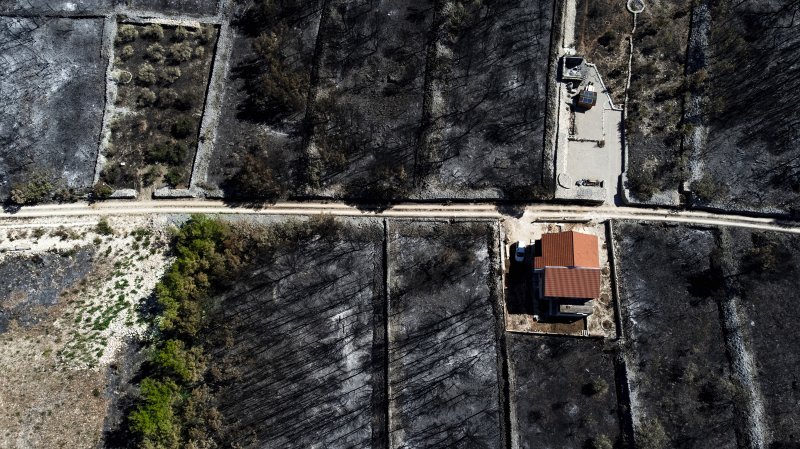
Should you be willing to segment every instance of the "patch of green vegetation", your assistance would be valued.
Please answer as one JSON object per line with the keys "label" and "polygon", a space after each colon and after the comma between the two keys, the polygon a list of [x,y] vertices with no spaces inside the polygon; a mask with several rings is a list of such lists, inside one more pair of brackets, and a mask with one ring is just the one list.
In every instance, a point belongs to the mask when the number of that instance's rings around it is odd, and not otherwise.
{"label": "patch of green vegetation", "polygon": [[155,294],[160,311],[155,318],[157,330],[147,371],[140,385],[141,395],[128,419],[129,429],[141,448],[174,448],[187,447],[191,442],[215,447],[215,431],[218,414],[211,400],[213,383],[207,383],[207,356],[205,352],[209,330],[207,321],[213,306],[212,298],[232,281],[246,267],[251,265],[258,256],[290,242],[305,241],[316,236],[322,238],[338,235],[340,228],[332,217],[317,217],[304,221],[291,221],[271,227],[257,227],[233,231],[226,222],[201,216],[194,216],[175,233],[173,244],[175,260],[156,287]]}

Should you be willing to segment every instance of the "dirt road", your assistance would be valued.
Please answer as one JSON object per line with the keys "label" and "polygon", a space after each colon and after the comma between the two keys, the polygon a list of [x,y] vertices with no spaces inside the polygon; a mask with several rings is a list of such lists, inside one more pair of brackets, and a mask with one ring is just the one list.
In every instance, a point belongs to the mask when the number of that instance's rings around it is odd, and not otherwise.
{"label": "dirt road", "polygon": [[64,218],[63,225],[69,226],[67,218],[161,214],[237,214],[302,215],[325,214],[340,216],[365,216],[423,218],[478,218],[532,221],[600,221],[608,219],[623,219],[670,222],[699,225],[730,226],[800,234],[800,223],[779,221],[773,218],[734,215],[697,211],[678,211],[666,209],[650,209],[623,207],[599,207],[568,205],[530,205],[525,207],[522,215],[512,216],[502,212],[494,204],[399,204],[382,211],[363,210],[351,205],[320,202],[285,202],[259,207],[229,205],[219,201],[181,200],[159,201],[110,201],[92,204],[79,203],[25,207],[14,213],[4,213],[0,215],[0,227],[24,227],[26,220],[45,218]]}

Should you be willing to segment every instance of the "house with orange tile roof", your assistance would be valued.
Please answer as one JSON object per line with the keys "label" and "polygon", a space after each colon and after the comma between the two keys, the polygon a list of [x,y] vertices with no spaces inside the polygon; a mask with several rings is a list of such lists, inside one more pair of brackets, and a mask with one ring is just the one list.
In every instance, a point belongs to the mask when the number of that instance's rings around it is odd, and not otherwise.
{"label": "house with orange tile roof", "polygon": [[595,299],[600,296],[601,278],[599,255],[599,242],[597,236],[571,231],[545,234],[535,242],[533,262],[535,286],[535,295],[547,304],[545,310],[550,316],[565,317],[583,317],[591,315]]}

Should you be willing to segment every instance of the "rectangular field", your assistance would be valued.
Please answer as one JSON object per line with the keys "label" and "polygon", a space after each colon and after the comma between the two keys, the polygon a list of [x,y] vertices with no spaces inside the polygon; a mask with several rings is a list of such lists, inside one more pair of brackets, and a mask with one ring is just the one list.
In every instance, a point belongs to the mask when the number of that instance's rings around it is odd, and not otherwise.
{"label": "rectangular field", "polygon": [[383,363],[383,258],[382,227],[375,221],[362,221],[355,228],[345,224],[341,234],[329,234],[313,241],[299,242],[286,241],[258,256],[259,267],[227,294],[215,319],[228,343],[215,349],[219,367],[232,367],[231,371],[221,370],[230,376],[218,395],[220,402],[219,409],[226,420],[227,447],[242,445],[261,447],[371,447],[373,435],[373,420],[385,415]]}
{"label": "rectangular field", "polygon": [[84,188],[92,186],[105,98],[105,81],[106,61],[102,49],[103,19],[75,19],[0,17],[0,118],[0,198],[5,199],[14,184],[27,182],[34,174],[47,178],[57,188]]}
{"label": "rectangular field", "polygon": [[[276,193],[283,193],[294,188],[298,160],[304,152],[305,134],[303,124],[321,14],[322,1],[316,0],[294,8],[277,6],[275,11],[258,10],[252,2],[239,7],[232,23],[232,37],[229,49],[220,48],[221,52],[229,51],[228,72],[224,85],[223,101],[215,140],[210,160],[208,178],[210,184],[222,187],[232,196],[252,196],[258,193],[250,183],[242,183],[241,176],[249,166],[264,167],[257,172],[258,178],[267,179],[276,185]],[[276,73],[282,77],[276,82]]]}
{"label": "rectangular field", "polygon": [[511,392],[513,447],[527,448],[608,447],[618,443],[620,431],[615,383],[613,352],[604,350],[603,340],[567,337],[547,337],[509,333],[506,337],[508,350]]}
{"label": "rectangular field", "polygon": [[411,189],[415,174],[415,157],[422,120],[423,89],[425,80],[427,37],[433,17],[433,4],[428,0],[413,2],[408,0],[356,1],[335,0],[330,2],[327,20],[319,32],[323,43],[319,64],[319,85],[313,94],[316,100],[313,109],[314,134],[312,140],[311,157],[312,163],[306,180],[310,185],[338,190],[351,197],[404,196]]}
{"label": "rectangular field", "polygon": [[705,97],[704,113],[708,136],[695,169],[695,177],[708,180],[698,190],[703,203],[719,208],[767,212],[800,211],[797,205],[800,198],[800,130],[794,96],[784,94],[800,89],[800,77],[795,65],[800,53],[800,36],[796,20],[800,7],[796,2],[779,2],[768,0],[757,0],[745,2],[712,2],[708,43],[709,64],[701,72]]}
{"label": "rectangular field", "polygon": [[797,405],[800,401],[800,379],[797,369],[800,364],[800,345],[796,336],[795,325],[800,319],[800,310],[796,305],[797,292],[800,287],[800,238],[786,234],[770,233],[753,233],[749,231],[732,231],[731,236],[731,254],[735,274],[732,278],[746,326],[751,340],[750,344],[757,368],[757,386],[764,401],[765,423],[771,438],[768,442],[777,448],[794,447],[800,444],[800,418],[797,412]]}
{"label": "rectangular field", "polygon": [[427,50],[432,54],[428,70],[431,80],[426,87],[427,102],[424,112],[428,128],[420,145],[421,158],[431,165],[430,188],[442,197],[470,197],[481,191],[491,197],[531,197],[534,193],[541,194],[543,171],[552,169],[543,166],[542,155],[547,93],[551,27],[553,19],[553,2],[547,0],[501,1],[493,2],[450,2],[439,12],[443,17],[436,48]]}
{"label": "rectangular field", "polygon": [[637,443],[646,447],[646,442],[659,441],[667,447],[696,448],[734,448],[738,446],[735,432],[733,396],[736,387],[732,384],[718,305],[723,289],[711,263],[717,242],[712,231],[680,227],[653,226],[624,222],[616,225],[616,240],[619,271],[620,301],[628,344],[625,353],[631,397],[631,410]]}
{"label": "rectangular field", "polygon": [[389,301],[388,312],[389,376],[388,383],[390,448],[471,447],[499,448],[505,447],[500,355],[497,338],[501,318],[496,301],[495,269],[496,239],[492,225],[487,223],[407,222],[400,221],[389,224]]}

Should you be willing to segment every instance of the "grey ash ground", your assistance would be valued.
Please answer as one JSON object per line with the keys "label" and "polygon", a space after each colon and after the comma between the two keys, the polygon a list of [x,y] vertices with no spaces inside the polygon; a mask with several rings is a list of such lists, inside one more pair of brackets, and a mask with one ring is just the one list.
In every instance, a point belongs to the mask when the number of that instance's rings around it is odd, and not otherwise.
{"label": "grey ash ground", "polygon": [[57,180],[61,187],[86,188],[92,186],[105,98],[105,73],[107,61],[102,50],[103,19],[77,19],[33,17],[29,18],[0,16],[0,53],[3,59],[0,68],[0,197],[6,198],[13,183],[26,181],[32,173],[39,173],[51,179]]}
{"label": "grey ash ground", "polygon": [[625,412],[619,408],[615,387],[614,350],[605,348],[603,340],[566,337],[536,336],[512,333],[506,336],[510,369],[511,393],[511,413],[515,448],[530,449],[545,447],[559,448],[608,447],[601,444],[621,444],[619,415]]}
{"label": "grey ash ground", "polygon": [[0,334],[6,330],[10,322],[26,327],[34,325],[47,315],[46,308],[56,305],[59,301],[61,292],[71,287],[86,276],[92,266],[93,252],[90,248],[82,248],[76,251],[62,254],[55,252],[32,256],[20,255],[7,258],[0,263],[0,299]]}
{"label": "grey ash ground", "polygon": [[497,263],[493,258],[497,243],[492,225],[488,223],[400,222],[390,224],[388,333],[389,339],[389,414],[390,448],[473,447],[502,448],[505,440],[500,351],[497,332],[501,318],[495,296],[498,292],[492,272]]}
{"label": "grey ash ground", "polygon": [[295,241],[260,257],[262,264],[225,296],[214,319],[229,341],[216,352],[217,363],[226,375],[227,385],[220,392],[220,411],[225,418],[229,444],[255,447],[369,447],[372,437],[374,415],[382,415],[382,401],[373,398],[383,394],[383,354],[377,343],[383,336],[383,311],[382,228],[379,222],[366,222],[349,229],[346,238],[322,239],[297,245]]}
{"label": "grey ash ground", "polygon": [[[254,158],[263,158],[266,177],[277,186],[275,194],[295,196],[319,195],[359,199],[436,198],[524,198],[547,197],[548,169],[543,166],[547,75],[553,4],[535,0],[464,5],[387,0],[376,3],[334,1],[274,6],[262,20],[251,2],[237,8],[234,20],[234,39],[219,129],[208,180],[221,185],[236,196],[236,175]],[[268,55],[254,47],[259,36],[271,36],[275,45]],[[263,80],[264,67],[281,67],[281,77],[271,74],[273,86]],[[284,85],[286,95],[273,95],[274,84]],[[252,98],[265,94],[270,100],[264,105]]]}

